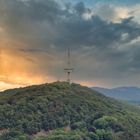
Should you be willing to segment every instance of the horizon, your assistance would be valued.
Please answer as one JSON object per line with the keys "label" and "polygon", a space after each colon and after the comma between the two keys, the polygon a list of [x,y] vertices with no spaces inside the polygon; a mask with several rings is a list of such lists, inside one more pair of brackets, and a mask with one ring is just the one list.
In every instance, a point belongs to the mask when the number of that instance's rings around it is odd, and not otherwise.
{"label": "horizon", "polygon": [[[31,86],[38,86],[46,84],[49,84],[57,82],[68,82],[66,81],[54,81],[52,82],[46,83],[34,84],[28,85],[24,86],[26,85],[22,86],[24,85],[20,86],[18,85],[14,87],[1,89],[0,87],[0,92],[3,92],[7,90],[10,90],[23,88],[27,88]],[[136,86],[124,86],[112,87],[108,88],[110,87],[96,86],[89,86],[82,84],[73,82],[70,84],[80,84],[81,86],[85,86],[89,88],[98,88],[111,90],[112,89],[125,88],[136,88],[140,89],[140,87]]]}
{"label": "horizon", "polygon": [[0,91],[15,88],[54,82],[57,81],[62,81],[67,78],[63,69],[67,66],[66,54],[69,47],[71,51],[71,66],[75,68],[71,78],[73,83],[78,83],[85,86],[92,87],[114,88],[117,87],[140,87],[140,54],[139,56],[140,48],[140,1],[136,0],[132,1],[126,0],[123,1],[119,0],[105,0],[101,1],[95,0],[39,0],[1,0],[0,3],[0,75]]}

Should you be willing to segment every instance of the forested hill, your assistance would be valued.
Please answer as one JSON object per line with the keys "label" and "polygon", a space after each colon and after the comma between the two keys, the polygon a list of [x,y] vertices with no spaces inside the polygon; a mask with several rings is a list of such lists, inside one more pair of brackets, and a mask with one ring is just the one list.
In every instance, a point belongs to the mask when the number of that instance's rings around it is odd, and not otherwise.
{"label": "forested hill", "polygon": [[28,87],[10,90],[0,93],[0,140],[140,140],[140,109],[132,106],[127,105],[96,92],[86,87],[81,86],[77,84],[69,84],[65,82],[56,82],[54,83]]}
{"label": "forested hill", "polygon": [[106,88],[96,87],[91,88],[99,92],[104,94],[106,96],[121,100],[127,101],[131,103],[134,103],[139,105],[140,103],[140,88],[136,87],[121,87],[109,89]]}

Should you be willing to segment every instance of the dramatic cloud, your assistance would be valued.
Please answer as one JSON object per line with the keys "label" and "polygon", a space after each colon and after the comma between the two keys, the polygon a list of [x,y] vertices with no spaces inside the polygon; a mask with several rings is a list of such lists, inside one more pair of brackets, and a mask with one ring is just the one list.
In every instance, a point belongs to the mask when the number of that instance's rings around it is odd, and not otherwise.
{"label": "dramatic cloud", "polygon": [[66,64],[65,60],[67,47],[71,48],[72,52],[72,63],[75,68],[73,79],[74,81],[89,85],[113,86],[124,85],[133,85],[137,86],[140,78],[139,72],[140,70],[140,54],[139,56],[140,48],[139,46],[140,42],[140,28],[139,9],[140,5],[137,3],[133,6],[121,4],[116,5],[109,3],[98,3],[92,6],[90,4],[82,2],[75,3],[62,0],[1,0],[0,3],[0,76],[1,85],[5,84],[26,85],[46,82],[50,82],[56,80],[64,80],[64,75],[63,70]]}
{"label": "dramatic cloud", "polygon": [[97,7],[96,12],[101,18],[108,21],[109,22],[117,23],[118,21],[118,23],[121,22],[122,19],[127,18],[130,16],[129,10],[125,7],[117,7],[111,4],[99,4]]}

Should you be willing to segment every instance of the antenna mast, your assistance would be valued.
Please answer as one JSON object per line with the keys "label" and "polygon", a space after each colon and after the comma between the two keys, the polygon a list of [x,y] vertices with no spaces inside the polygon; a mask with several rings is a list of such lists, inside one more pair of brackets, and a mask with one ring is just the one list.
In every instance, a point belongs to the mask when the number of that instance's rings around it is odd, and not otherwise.
{"label": "antenna mast", "polygon": [[71,68],[70,55],[70,49],[68,47],[67,58],[68,56],[67,60],[68,59],[67,66],[68,67],[64,69],[67,75],[67,82],[70,83],[71,83],[71,76],[70,78],[72,71],[73,73],[74,68]]}

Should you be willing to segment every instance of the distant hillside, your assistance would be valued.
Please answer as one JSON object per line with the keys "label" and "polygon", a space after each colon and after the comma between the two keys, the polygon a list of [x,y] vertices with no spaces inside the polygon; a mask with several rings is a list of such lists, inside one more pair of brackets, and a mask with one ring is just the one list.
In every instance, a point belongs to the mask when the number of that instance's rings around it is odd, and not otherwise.
{"label": "distant hillside", "polygon": [[139,103],[140,105],[140,88],[136,87],[121,87],[109,89],[106,88],[96,87],[91,88],[99,92],[104,94],[104,95],[118,99],[125,100],[130,102]]}
{"label": "distant hillside", "polygon": [[77,84],[69,84],[65,82],[55,82],[55,83],[33,86],[11,90],[0,93],[0,140],[139,140],[140,136],[140,109],[130,105],[127,105],[96,92],[89,88],[81,86]]}

